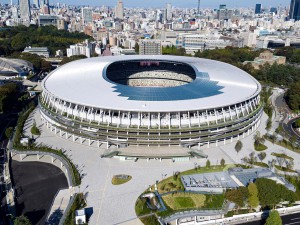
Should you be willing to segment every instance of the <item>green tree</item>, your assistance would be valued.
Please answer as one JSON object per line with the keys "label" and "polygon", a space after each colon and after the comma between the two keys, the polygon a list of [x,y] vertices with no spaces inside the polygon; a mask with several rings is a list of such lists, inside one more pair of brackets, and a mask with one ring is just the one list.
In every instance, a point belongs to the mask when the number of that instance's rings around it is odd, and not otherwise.
{"label": "green tree", "polygon": [[264,152],[262,152],[258,154],[258,158],[259,158],[261,162],[266,158],[266,153]]}
{"label": "green tree", "polygon": [[277,210],[274,210],[270,211],[269,215],[266,221],[265,225],[282,225],[282,220]]}
{"label": "green tree", "polygon": [[237,210],[241,207],[243,207],[249,195],[248,189],[245,187],[240,187],[236,189],[228,190],[225,194],[225,198],[230,201],[236,204],[237,208]]}
{"label": "green tree", "polygon": [[36,124],[35,120],[31,129],[31,133],[34,135],[40,135],[41,134],[39,129],[36,125]]}
{"label": "green tree", "polygon": [[210,160],[207,160],[206,163],[206,168],[210,168],[211,165]]}
{"label": "green tree", "polygon": [[220,162],[221,166],[224,167],[225,165],[225,160],[222,158]]}
{"label": "green tree", "polygon": [[84,55],[73,55],[75,56],[68,57],[64,57],[60,63],[60,65],[64,65],[65,64],[76,60],[88,58]]}
{"label": "green tree", "polygon": [[9,127],[7,128],[6,128],[5,132],[5,136],[8,140],[10,138],[13,132],[13,127]]}
{"label": "green tree", "polygon": [[235,150],[237,153],[237,154],[242,150],[243,144],[240,140],[238,140],[235,146]]}
{"label": "green tree", "polygon": [[14,223],[14,225],[32,225],[32,224],[28,218],[26,216],[22,215],[20,216],[15,218]]}
{"label": "green tree", "polygon": [[252,209],[257,207],[259,205],[258,190],[255,184],[256,183],[250,183],[248,186],[249,197],[248,198],[248,203],[250,207],[251,212],[252,210]]}

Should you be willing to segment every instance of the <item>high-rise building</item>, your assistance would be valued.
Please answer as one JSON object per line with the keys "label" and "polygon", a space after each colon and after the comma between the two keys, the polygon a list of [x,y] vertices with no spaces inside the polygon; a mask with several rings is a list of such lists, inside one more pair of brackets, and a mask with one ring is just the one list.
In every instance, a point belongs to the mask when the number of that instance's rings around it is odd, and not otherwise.
{"label": "high-rise building", "polygon": [[20,0],[20,15],[21,19],[23,19],[25,21],[30,21],[31,19],[30,5],[30,1],[28,0]]}
{"label": "high-rise building", "polygon": [[255,14],[261,14],[261,12],[262,4],[256,4],[255,9]]}
{"label": "high-rise building", "polygon": [[162,47],[161,42],[160,40],[150,39],[141,39],[139,45],[139,54],[142,55],[161,55],[162,53]]}
{"label": "high-rise building", "polygon": [[85,8],[81,8],[81,9],[83,24],[87,24],[92,22],[92,9],[88,7],[83,7]]}
{"label": "high-rise building", "polygon": [[123,2],[122,0],[118,0],[118,1],[115,12],[115,17],[122,20],[124,19],[124,9]]}
{"label": "high-rise building", "polygon": [[291,18],[289,19],[300,20],[300,0],[291,0],[290,8],[290,12],[289,16]]}
{"label": "high-rise building", "polygon": [[36,8],[40,8],[40,5],[39,0],[34,0],[34,4]]}
{"label": "high-rise building", "polygon": [[227,20],[232,19],[233,15],[233,11],[234,10],[230,9],[223,8],[219,7],[222,8],[217,11],[217,16],[218,20]]}
{"label": "high-rise building", "polygon": [[170,3],[167,3],[166,6],[166,20],[169,21],[172,19],[172,7]]}
{"label": "high-rise building", "polygon": [[271,7],[270,9],[270,13],[274,13],[277,14],[277,7]]}
{"label": "high-rise building", "polygon": [[222,4],[220,5],[219,6],[220,11],[222,9],[226,9],[226,4]]}

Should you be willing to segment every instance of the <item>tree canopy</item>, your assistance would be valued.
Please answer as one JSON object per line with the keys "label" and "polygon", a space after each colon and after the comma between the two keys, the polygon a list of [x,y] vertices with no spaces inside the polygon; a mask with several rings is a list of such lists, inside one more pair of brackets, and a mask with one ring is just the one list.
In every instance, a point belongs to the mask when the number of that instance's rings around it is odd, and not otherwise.
{"label": "tree canopy", "polygon": [[87,58],[85,55],[73,55],[75,56],[68,57],[64,57],[62,61],[60,62],[60,66],[61,65],[77,60]]}
{"label": "tree canopy", "polygon": [[39,27],[35,25],[31,25],[28,27],[21,25],[20,26],[12,27],[0,31],[0,55],[10,55],[15,52],[23,51],[26,46],[41,47],[48,47],[53,56],[58,49],[65,50],[72,44],[76,43],[81,42],[86,39],[91,39],[91,37],[79,32],[70,32],[66,30],[59,30],[54,26],[43,26]]}
{"label": "tree canopy", "polygon": [[258,190],[255,184],[256,183],[250,183],[247,188],[248,188],[249,195],[248,202],[248,203],[251,208],[252,210],[252,208],[256,208],[259,204],[258,194]]}
{"label": "tree canopy", "polygon": [[282,225],[282,220],[277,210],[274,210],[270,211],[269,215],[266,221],[265,225]]}
{"label": "tree canopy", "polygon": [[32,224],[28,218],[26,216],[22,215],[18,217],[16,217],[16,219],[14,221],[14,225],[32,225]]}
{"label": "tree canopy", "polygon": [[296,194],[292,191],[288,190],[284,185],[280,184],[278,184],[273,180],[265,178],[258,178],[255,182],[256,185],[258,190],[258,196],[260,203],[262,207],[268,207],[273,208],[279,203],[282,201],[286,201],[293,202],[296,200]]}

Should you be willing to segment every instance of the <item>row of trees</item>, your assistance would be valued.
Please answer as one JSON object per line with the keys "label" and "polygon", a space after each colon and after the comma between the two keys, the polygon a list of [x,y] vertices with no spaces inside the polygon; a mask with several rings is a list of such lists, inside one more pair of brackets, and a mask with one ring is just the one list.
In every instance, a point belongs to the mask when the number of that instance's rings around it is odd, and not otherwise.
{"label": "row of trees", "polygon": [[267,208],[275,208],[277,204],[284,201],[288,201],[290,203],[294,203],[297,199],[297,195],[292,191],[286,188],[284,185],[276,183],[277,182],[270,179],[264,178],[257,178],[254,183],[250,183],[247,187],[240,187],[236,189],[228,190],[225,194],[225,198],[230,201],[236,204],[237,211],[243,207],[247,207],[251,211],[256,208],[260,205],[262,209]]}
{"label": "row of trees", "polygon": [[6,112],[12,109],[15,105],[15,103],[17,100],[19,92],[19,88],[17,84],[15,83],[8,83],[1,86],[0,87],[0,112]]}

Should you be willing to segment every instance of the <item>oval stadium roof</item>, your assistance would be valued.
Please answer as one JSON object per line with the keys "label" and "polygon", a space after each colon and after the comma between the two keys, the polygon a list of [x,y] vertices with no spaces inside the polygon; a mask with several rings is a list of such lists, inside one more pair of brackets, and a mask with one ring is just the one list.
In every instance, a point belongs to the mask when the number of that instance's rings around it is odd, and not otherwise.
{"label": "oval stadium roof", "polygon": [[[97,108],[127,111],[158,112],[189,111],[216,108],[237,104],[257,95],[261,91],[261,86],[252,76],[240,69],[231,65],[213,60],[191,57],[171,56],[157,55],[153,56],[139,55],[133,55],[129,56],[114,56],[98,57],[80,60],[69,63],[60,67],[48,75],[44,80],[42,85],[45,90],[58,98],[74,103]],[[192,82],[181,86],[171,87],[135,87],[118,84],[110,81],[106,76],[106,70],[107,66],[114,62],[127,60],[158,60],[185,63],[193,67],[196,73],[196,79]]]}

